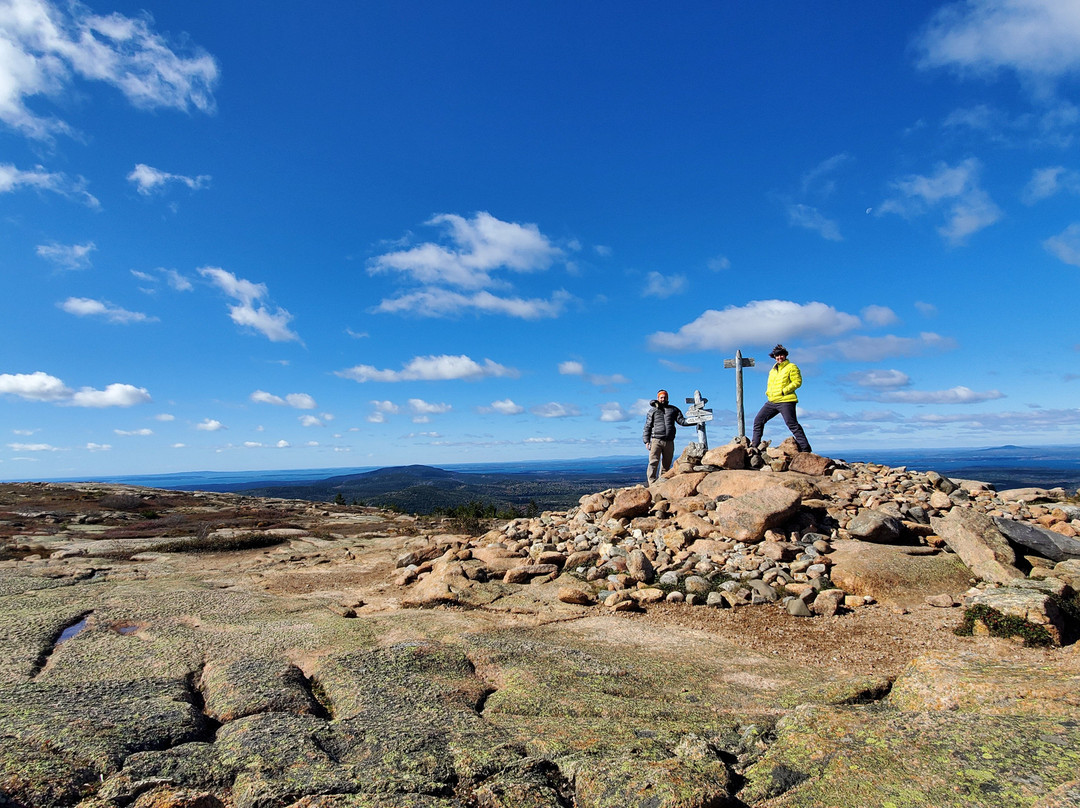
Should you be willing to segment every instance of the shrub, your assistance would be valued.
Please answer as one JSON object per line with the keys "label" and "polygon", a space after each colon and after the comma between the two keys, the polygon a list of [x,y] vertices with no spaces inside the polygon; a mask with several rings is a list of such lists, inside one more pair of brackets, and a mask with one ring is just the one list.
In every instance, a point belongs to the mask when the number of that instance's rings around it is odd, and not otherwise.
{"label": "shrub", "polygon": [[1016,616],[1006,615],[997,610],[982,604],[977,604],[965,610],[961,624],[955,630],[955,634],[963,636],[972,636],[976,621],[985,625],[990,636],[1003,638],[1014,637],[1022,637],[1026,646],[1045,646],[1052,645],[1052,638],[1047,629]]}

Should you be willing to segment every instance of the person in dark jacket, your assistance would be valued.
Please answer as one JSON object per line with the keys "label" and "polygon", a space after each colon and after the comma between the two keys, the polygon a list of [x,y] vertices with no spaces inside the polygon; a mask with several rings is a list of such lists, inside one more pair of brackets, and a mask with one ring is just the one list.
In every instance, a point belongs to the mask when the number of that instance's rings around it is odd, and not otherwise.
{"label": "person in dark jacket", "polygon": [[668,392],[662,389],[657,392],[657,398],[651,402],[651,407],[646,417],[643,433],[643,441],[649,452],[649,461],[647,469],[647,484],[652,484],[660,475],[671,467],[674,454],[674,441],[676,434],[676,425],[689,426],[679,408],[668,403]]}

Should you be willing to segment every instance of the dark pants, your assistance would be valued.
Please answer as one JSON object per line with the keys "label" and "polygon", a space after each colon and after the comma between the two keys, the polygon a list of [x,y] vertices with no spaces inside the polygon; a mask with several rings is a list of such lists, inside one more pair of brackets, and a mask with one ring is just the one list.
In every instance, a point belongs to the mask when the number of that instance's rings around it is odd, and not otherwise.
{"label": "dark pants", "polygon": [[765,425],[769,420],[779,414],[783,417],[785,423],[792,434],[800,451],[805,452],[810,452],[811,448],[801,426],[798,422],[796,416],[796,402],[766,402],[760,410],[754,420],[751,444],[756,447],[761,441]]}

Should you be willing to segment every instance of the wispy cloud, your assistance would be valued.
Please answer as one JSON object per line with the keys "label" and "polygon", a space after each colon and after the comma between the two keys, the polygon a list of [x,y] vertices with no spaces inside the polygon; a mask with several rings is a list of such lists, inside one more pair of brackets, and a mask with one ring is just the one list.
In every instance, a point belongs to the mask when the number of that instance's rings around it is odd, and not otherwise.
{"label": "wispy cloud", "polygon": [[862,309],[860,313],[862,320],[867,324],[872,326],[881,327],[895,324],[899,322],[899,318],[891,308],[885,306],[875,305],[871,305]]}
{"label": "wispy cloud", "polygon": [[387,400],[374,400],[370,402],[374,409],[368,416],[367,420],[372,423],[384,423],[388,415],[393,415],[399,413],[400,407],[391,401]]}
{"label": "wispy cloud", "polygon": [[600,415],[599,420],[602,422],[624,422],[630,420],[633,416],[627,411],[617,402],[607,402],[600,405]]}
{"label": "wispy cloud", "polygon": [[515,415],[525,412],[525,408],[517,404],[510,398],[494,401],[488,407],[479,407],[478,411],[482,413],[495,413],[503,415]]}
{"label": "wispy cloud", "polygon": [[742,307],[730,306],[720,311],[710,309],[675,332],[656,332],[649,337],[649,346],[655,350],[731,350],[752,345],[771,345],[778,341],[782,342],[805,336],[837,335],[861,326],[861,321],[857,316],[839,311],[831,306],[818,302],[803,304],[774,299],[751,302]]}
{"label": "wispy cloud", "polygon": [[500,296],[487,291],[480,291],[467,294],[440,288],[426,288],[381,301],[374,311],[385,313],[407,313],[428,317],[447,317],[469,312],[484,314],[499,314],[527,320],[534,320],[558,317],[574,297],[564,290],[556,290],[550,299],[527,298]]}
{"label": "wispy cloud", "polygon": [[909,219],[932,210],[945,209],[946,223],[937,229],[939,234],[954,245],[963,244],[967,237],[997,222],[1003,216],[1001,211],[979,184],[980,162],[972,157],[955,166],[939,163],[933,175],[910,175],[892,182],[897,195],[881,203],[877,209],[877,216],[892,212]]}
{"label": "wispy cloud", "polygon": [[563,361],[558,366],[559,375],[576,376],[593,385],[603,387],[609,387],[629,383],[629,379],[621,374],[611,374],[607,375],[590,373],[586,372],[584,364],[578,361]]}
{"label": "wispy cloud", "polygon": [[1064,263],[1080,267],[1080,222],[1071,224],[1059,234],[1043,241],[1043,247],[1053,254]]}
{"label": "wispy cloud", "polygon": [[301,341],[299,335],[287,326],[294,317],[286,310],[279,307],[272,310],[260,302],[269,294],[265,284],[250,282],[220,268],[212,267],[205,267],[198,270],[200,275],[207,278],[224,293],[238,301],[237,305],[229,306],[230,318],[238,325],[255,330],[274,342]]}
{"label": "wispy cloud", "polygon": [[879,337],[858,335],[834,342],[809,346],[802,349],[800,354],[816,361],[835,360],[874,362],[897,357],[915,356],[927,353],[938,353],[956,349],[957,344],[954,339],[931,332],[922,332],[916,337],[906,337],[895,335],[886,335]]}
{"label": "wispy cloud", "polygon": [[1075,3],[1061,0],[967,0],[947,4],[936,12],[916,41],[919,54],[918,65],[924,68],[951,68],[963,75],[992,75],[1004,70],[1014,72],[1033,89],[1044,94],[1055,81],[1080,69],[1080,10]]}
{"label": "wispy cloud", "polygon": [[934,391],[906,390],[870,391],[845,395],[848,400],[906,404],[970,404],[1003,398],[1004,394],[997,390],[976,391],[964,386],[957,386],[949,389]]}
{"label": "wispy cloud", "polygon": [[854,372],[845,376],[844,380],[865,388],[879,389],[894,389],[908,386],[911,378],[906,374],[898,370],[871,370]]}
{"label": "wispy cloud", "polygon": [[314,398],[308,394],[304,393],[291,393],[283,397],[278,396],[262,390],[257,390],[250,395],[250,401],[257,403],[265,403],[280,406],[287,406],[299,409],[313,409],[317,408],[317,404]]}
{"label": "wispy cloud", "polygon": [[181,184],[192,190],[198,190],[207,186],[212,178],[208,175],[199,175],[195,177],[189,177],[160,170],[139,162],[127,176],[127,180],[135,185],[139,195],[150,196],[157,192],[163,191],[168,184]]}
{"label": "wispy cloud", "polygon": [[48,191],[81,203],[92,209],[100,209],[100,201],[87,191],[87,182],[83,177],[71,178],[62,173],[49,172],[40,166],[30,171],[21,170],[8,163],[2,163],[0,167],[0,193],[7,193],[23,189],[31,189],[39,191]]}
{"label": "wispy cloud", "polygon": [[401,370],[378,369],[369,365],[357,365],[351,368],[334,372],[337,376],[363,383],[373,381],[382,382],[465,380],[475,380],[491,377],[517,377],[520,373],[515,369],[504,366],[489,359],[484,359],[482,364],[465,355],[416,356],[403,366]]}
{"label": "wispy cloud", "polygon": [[642,292],[642,297],[664,299],[684,292],[688,287],[687,276],[678,274],[667,275],[651,270],[646,277],[646,283]]}
{"label": "wispy cloud", "polygon": [[158,318],[149,316],[143,313],[130,311],[105,301],[101,301],[88,298],[79,298],[71,297],[57,304],[64,312],[81,317],[100,317],[111,323],[122,324],[156,322]]}
{"label": "wispy cloud", "polygon": [[557,402],[550,402],[545,404],[536,406],[529,409],[531,413],[540,417],[547,418],[560,418],[581,416],[580,408],[573,404],[569,404]]}
{"label": "wispy cloud", "polygon": [[114,429],[114,433],[120,436],[149,436],[154,434],[152,429],[146,428],[142,428],[140,429],[130,430]]}
{"label": "wispy cloud", "polygon": [[127,407],[152,401],[147,389],[127,384],[114,383],[101,390],[86,386],[76,391],[68,387],[62,380],[40,371],[29,374],[0,374],[0,395],[11,395],[30,401],[50,402],[64,405],[95,408],[112,407]]}
{"label": "wispy cloud", "polygon": [[48,244],[36,246],[36,254],[61,269],[68,270],[80,270],[91,266],[90,255],[96,248],[93,242],[82,244],[64,245],[53,242]]}
{"label": "wispy cloud", "polygon": [[843,237],[836,222],[828,218],[815,207],[800,203],[792,203],[787,206],[787,211],[789,224],[816,232],[824,239],[832,241],[842,241]]}
{"label": "wispy cloud", "polygon": [[1054,166],[1034,170],[1031,178],[1022,193],[1021,199],[1026,205],[1031,205],[1054,196],[1061,192],[1065,192],[1075,195],[1080,193],[1080,172],[1067,169],[1062,166]]}
{"label": "wispy cloud", "polygon": [[[194,287],[190,280],[176,270],[163,268],[158,268],[150,272],[132,269],[131,274],[140,280],[149,283],[156,284],[163,280],[175,291],[191,291]],[[144,289],[141,291],[153,293],[155,289]]]}
{"label": "wispy cloud", "polygon": [[26,102],[37,96],[59,96],[78,79],[103,82],[116,88],[136,107],[214,110],[212,90],[219,74],[215,59],[198,47],[175,48],[152,29],[152,21],[147,14],[134,19],[117,13],[101,16],[78,2],[52,3],[47,0],[15,0],[0,4],[0,34],[4,42],[0,64],[0,120],[14,130],[34,139],[47,140],[57,134],[72,134],[70,126],[58,118],[39,115]]}

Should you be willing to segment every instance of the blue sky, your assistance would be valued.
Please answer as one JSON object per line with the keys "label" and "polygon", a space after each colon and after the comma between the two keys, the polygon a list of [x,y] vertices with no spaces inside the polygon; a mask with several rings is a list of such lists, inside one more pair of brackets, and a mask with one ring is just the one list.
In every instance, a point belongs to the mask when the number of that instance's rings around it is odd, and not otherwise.
{"label": "blue sky", "polygon": [[[805,373],[799,416],[815,449],[1077,443],[1080,337],[1075,321],[1080,253],[1080,1],[982,0],[888,3],[719,2],[371,3],[189,2],[0,0],[0,479],[23,479],[217,469],[308,468],[638,454],[644,407],[662,385],[677,403],[699,388],[716,411],[709,438],[715,445],[735,435],[735,373],[722,365],[737,349],[759,361],[745,376],[748,422],[762,401],[768,349],[782,341]],[[766,437],[787,436],[777,420]]]}

